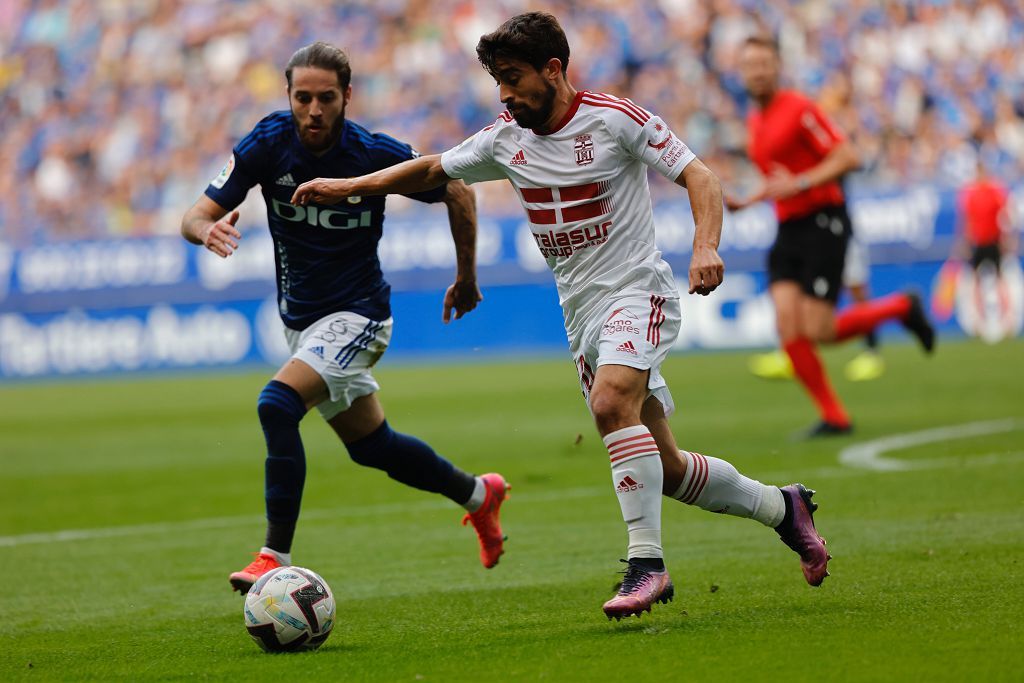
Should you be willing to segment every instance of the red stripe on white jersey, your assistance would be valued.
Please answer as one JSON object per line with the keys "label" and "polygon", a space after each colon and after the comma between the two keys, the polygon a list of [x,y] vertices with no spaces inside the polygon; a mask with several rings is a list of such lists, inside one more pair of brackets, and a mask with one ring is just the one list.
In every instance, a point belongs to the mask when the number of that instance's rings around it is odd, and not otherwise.
{"label": "red stripe on white jersey", "polygon": [[606,94],[596,93],[592,93],[587,96],[596,101],[600,101],[621,107],[645,122],[650,119],[652,115],[645,110],[639,107],[629,100],[615,97]]}
{"label": "red stripe on white jersey", "polygon": [[605,100],[592,99],[584,97],[583,102],[591,106],[610,108],[618,110],[628,116],[642,127],[648,119],[642,118],[627,108],[623,105]]}
{"label": "red stripe on white jersey", "polygon": [[623,98],[625,102],[639,110],[642,113],[649,118],[653,117],[653,114],[642,107],[636,104],[635,102],[628,98]]}
{"label": "red stripe on white jersey", "polygon": [[605,93],[587,93],[594,97],[623,105],[635,112],[639,117],[647,119],[651,118],[652,114],[636,104],[631,100],[627,98],[621,98]]}
{"label": "red stripe on white jersey", "polygon": [[494,128],[498,121],[502,120],[508,123],[512,122],[513,118],[511,114],[507,110],[500,113],[495,122],[481,130],[488,131]]}
{"label": "red stripe on white jersey", "polygon": [[559,188],[560,198],[563,201],[577,201],[596,198],[600,193],[601,183],[595,182],[577,186]]}
{"label": "red stripe on white jersey", "polygon": [[552,190],[551,188],[519,188],[524,201],[532,203],[554,202]]}
{"label": "red stripe on white jersey", "polygon": [[527,209],[528,218],[531,223],[539,225],[552,225],[557,223],[556,211],[553,209]]}
{"label": "red stripe on white jersey", "polygon": [[597,201],[562,209],[563,222],[578,221],[597,217],[608,213],[607,202],[603,201]]}
{"label": "red stripe on white jersey", "polygon": [[556,204],[555,209],[527,209],[530,222],[539,225],[547,225],[580,221],[594,218],[610,213],[612,209],[611,197],[605,197],[596,201],[566,207],[565,203],[578,202],[599,197],[609,189],[609,182],[596,182],[575,186],[548,188],[518,188],[524,202],[532,204]]}

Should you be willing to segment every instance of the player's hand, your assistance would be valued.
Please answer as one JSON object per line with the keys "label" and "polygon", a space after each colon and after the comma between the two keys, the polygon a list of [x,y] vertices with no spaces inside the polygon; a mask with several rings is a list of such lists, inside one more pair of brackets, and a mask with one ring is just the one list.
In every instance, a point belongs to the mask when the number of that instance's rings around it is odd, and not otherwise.
{"label": "player's hand", "polygon": [[297,187],[291,200],[292,204],[305,205],[310,203],[325,204],[333,204],[350,195],[350,182],[346,179],[334,179],[319,178],[306,182]]}
{"label": "player's hand", "polygon": [[750,205],[751,202],[747,199],[742,199],[734,195],[726,194],[724,197],[724,206],[730,211],[738,211],[743,209]]}
{"label": "player's hand", "polygon": [[784,166],[776,164],[773,169],[771,174],[765,179],[764,194],[767,199],[785,199],[801,192],[804,188],[800,187],[799,177],[793,174]]}
{"label": "player's hand", "polygon": [[238,247],[238,242],[241,238],[241,234],[235,226],[240,213],[236,210],[225,217],[209,225],[201,236],[203,245],[210,251],[223,258],[230,256]]}
{"label": "player's hand", "polygon": [[455,280],[457,281],[448,287],[444,297],[443,322],[447,325],[452,319],[452,310],[456,311],[453,318],[457,320],[474,309],[483,298],[478,286],[475,280]]}
{"label": "player's hand", "polygon": [[694,247],[689,270],[689,294],[698,294],[706,296],[716,289],[722,282],[724,278],[724,263],[718,254],[717,249],[711,246],[703,245]]}

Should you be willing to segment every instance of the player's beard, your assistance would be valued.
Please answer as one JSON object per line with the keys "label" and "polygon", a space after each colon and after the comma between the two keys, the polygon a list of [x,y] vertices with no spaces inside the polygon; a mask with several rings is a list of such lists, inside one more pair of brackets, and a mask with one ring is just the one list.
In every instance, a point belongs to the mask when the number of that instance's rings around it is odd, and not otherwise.
{"label": "player's beard", "polygon": [[531,108],[524,104],[518,112],[509,110],[517,124],[523,128],[541,128],[547,123],[551,116],[554,106],[554,102],[557,92],[556,88],[549,83],[544,82],[545,90],[542,96],[540,105],[535,109]]}
{"label": "player's beard", "polygon": [[341,110],[338,115],[332,123],[327,135],[320,139],[323,141],[313,142],[310,138],[310,132],[307,130],[308,124],[300,124],[298,119],[295,115],[293,109],[293,119],[298,129],[300,141],[312,154],[321,154],[332,147],[339,137],[345,120],[345,105],[343,105]]}

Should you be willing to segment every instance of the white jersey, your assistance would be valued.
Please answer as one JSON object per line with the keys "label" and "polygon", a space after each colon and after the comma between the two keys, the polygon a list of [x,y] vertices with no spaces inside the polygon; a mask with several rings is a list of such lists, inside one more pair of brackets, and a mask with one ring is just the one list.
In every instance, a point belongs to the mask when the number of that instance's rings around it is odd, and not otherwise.
{"label": "white jersey", "polygon": [[602,303],[614,298],[646,294],[675,298],[679,295],[672,273],[655,244],[655,229],[646,167],[651,166],[673,182],[695,156],[660,119],[626,99],[580,90],[562,122],[546,135],[518,126],[509,112],[503,112],[494,123],[442,155],[441,164],[447,175],[469,183],[507,178],[516,189],[528,217],[533,237],[553,272],[570,337]]}

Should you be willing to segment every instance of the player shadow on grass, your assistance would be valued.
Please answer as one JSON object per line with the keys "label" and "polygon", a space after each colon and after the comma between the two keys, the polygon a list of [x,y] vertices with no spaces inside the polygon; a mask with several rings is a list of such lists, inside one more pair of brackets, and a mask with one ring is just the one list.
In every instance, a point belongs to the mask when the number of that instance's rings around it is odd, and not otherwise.
{"label": "player shadow on grass", "polygon": [[314,651],[305,650],[301,650],[274,652],[267,652],[262,650],[254,644],[252,648],[245,648],[250,650],[245,656],[252,657],[281,656],[315,656],[334,655],[350,655],[364,649],[340,640],[336,642],[326,642]]}

